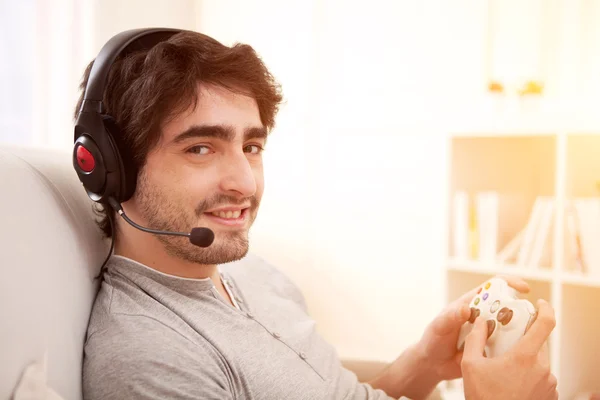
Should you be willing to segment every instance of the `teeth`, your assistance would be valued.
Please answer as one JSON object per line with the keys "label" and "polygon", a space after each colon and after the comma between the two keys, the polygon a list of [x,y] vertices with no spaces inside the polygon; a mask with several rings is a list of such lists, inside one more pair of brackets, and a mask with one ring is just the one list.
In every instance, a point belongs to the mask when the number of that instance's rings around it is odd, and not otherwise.
{"label": "teeth", "polygon": [[212,212],[212,214],[218,217],[222,218],[231,219],[235,219],[239,218],[241,214],[241,210],[237,210],[235,211],[224,211]]}

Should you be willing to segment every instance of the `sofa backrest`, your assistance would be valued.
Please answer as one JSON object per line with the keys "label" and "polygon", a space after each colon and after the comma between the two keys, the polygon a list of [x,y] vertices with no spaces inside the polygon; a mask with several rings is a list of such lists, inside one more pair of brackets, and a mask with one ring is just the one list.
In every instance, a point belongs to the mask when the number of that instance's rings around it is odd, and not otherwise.
{"label": "sofa backrest", "polygon": [[95,224],[92,206],[72,166],[70,151],[64,151],[1,145],[0,153],[0,399],[10,398],[26,367],[46,360],[48,386],[65,399],[81,399],[81,371],[84,339],[92,304],[98,288],[96,277],[108,251],[108,241],[102,240],[101,231]]}

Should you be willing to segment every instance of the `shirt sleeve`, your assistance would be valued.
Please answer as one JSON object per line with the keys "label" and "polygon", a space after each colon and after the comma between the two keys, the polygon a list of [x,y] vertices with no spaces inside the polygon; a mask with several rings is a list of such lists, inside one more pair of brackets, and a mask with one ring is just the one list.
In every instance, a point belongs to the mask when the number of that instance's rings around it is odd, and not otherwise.
{"label": "shirt sleeve", "polygon": [[[367,383],[360,382],[354,378],[354,383],[351,391],[344,398],[355,400],[396,400],[396,398],[390,396],[381,389],[374,389],[371,385]],[[354,375],[351,371],[345,370],[345,373]],[[403,397],[398,398],[401,399],[407,399],[409,398]]]}
{"label": "shirt sleeve", "polygon": [[231,383],[229,370],[226,363],[209,343],[195,343],[158,321],[145,316],[135,316],[121,315],[105,330],[99,331],[90,336],[85,344],[83,372],[83,388],[85,400],[106,399],[211,399],[234,399],[234,395]]}

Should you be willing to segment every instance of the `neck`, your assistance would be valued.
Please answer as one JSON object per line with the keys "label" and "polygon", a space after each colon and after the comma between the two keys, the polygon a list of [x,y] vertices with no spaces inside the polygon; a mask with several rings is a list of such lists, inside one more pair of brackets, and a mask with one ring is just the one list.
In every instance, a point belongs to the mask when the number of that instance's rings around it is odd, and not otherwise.
{"label": "neck", "polygon": [[118,219],[116,225],[116,236],[114,254],[129,258],[157,271],[178,277],[199,279],[210,278],[218,291],[227,303],[233,306],[233,303],[228,294],[220,278],[220,274],[216,265],[204,265],[191,262],[178,258],[167,253],[162,242],[153,234],[143,232],[133,227],[123,220]]}

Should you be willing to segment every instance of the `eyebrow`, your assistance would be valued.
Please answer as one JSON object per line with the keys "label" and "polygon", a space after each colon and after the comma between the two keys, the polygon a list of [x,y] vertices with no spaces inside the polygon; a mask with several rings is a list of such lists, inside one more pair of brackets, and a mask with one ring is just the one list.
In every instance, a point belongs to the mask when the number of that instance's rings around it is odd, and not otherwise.
{"label": "eyebrow", "polygon": [[[229,142],[233,141],[235,137],[235,130],[232,126],[224,125],[193,125],[175,137],[171,142],[177,144],[193,138],[214,138]],[[251,127],[244,130],[244,141],[251,139],[266,139],[268,134],[266,128],[262,127]]]}

